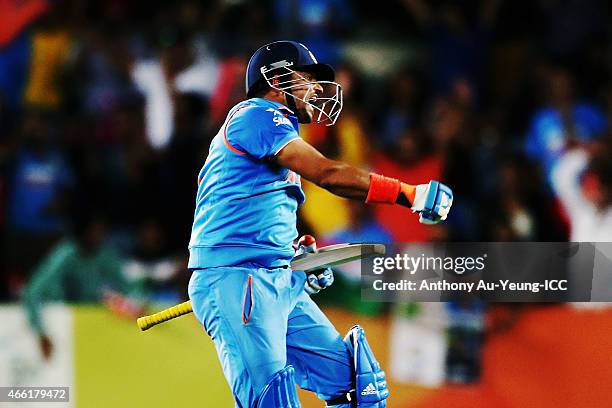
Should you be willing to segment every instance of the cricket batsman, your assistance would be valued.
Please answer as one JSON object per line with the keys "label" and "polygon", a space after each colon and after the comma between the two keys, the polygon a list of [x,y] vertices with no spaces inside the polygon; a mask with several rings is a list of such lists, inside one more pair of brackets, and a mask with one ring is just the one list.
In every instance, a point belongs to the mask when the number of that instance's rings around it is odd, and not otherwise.
{"label": "cricket batsman", "polygon": [[[298,235],[296,227],[296,210],[305,199],[300,182],[300,176],[339,196],[371,203],[399,204],[418,213],[422,223],[438,223],[446,218],[452,203],[452,190],[439,182],[411,185],[326,158],[298,135],[298,124],[319,123],[333,126],[343,107],[341,86],[334,81],[334,70],[328,65],[320,64],[304,45],[291,41],[279,41],[261,47],[251,56],[246,73],[246,99],[232,108],[210,147],[208,158],[199,174],[195,213],[190,244],[189,267],[193,272],[189,285],[189,294],[195,315],[213,341],[226,378],[238,408],[300,408],[295,386],[312,391],[330,407],[383,408],[389,394],[384,374],[367,343],[363,329],[355,325],[343,339],[310,296],[333,283],[333,273],[328,269],[315,272],[292,271],[289,264],[296,253],[293,244]],[[303,251],[314,245],[311,238],[301,241]]]}

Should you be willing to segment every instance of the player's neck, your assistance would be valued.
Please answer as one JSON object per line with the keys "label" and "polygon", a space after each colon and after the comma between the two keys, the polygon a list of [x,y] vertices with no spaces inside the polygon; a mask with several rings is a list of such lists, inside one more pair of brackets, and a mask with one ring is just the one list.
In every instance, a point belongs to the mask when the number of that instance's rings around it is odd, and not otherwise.
{"label": "player's neck", "polygon": [[286,96],[284,93],[271,90],[261,97],[264,99],[270,100],[281,104],[287,107],[287,103]]}

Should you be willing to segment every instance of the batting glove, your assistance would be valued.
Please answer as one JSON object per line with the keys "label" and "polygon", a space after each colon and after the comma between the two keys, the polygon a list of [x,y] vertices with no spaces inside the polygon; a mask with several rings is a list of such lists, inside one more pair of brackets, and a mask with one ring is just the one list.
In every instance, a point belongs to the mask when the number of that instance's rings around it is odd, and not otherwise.
{"label": "batting glove", "polygon": [[[334,281],[333,272],[330,267],[316,270],[309,271],[306,278],[304,290],[311,296],[332,285]],[[303,235],[298,241],[295,256],[305,253],[315,253],[317,250],[315,238],[310,235]]]}
{"label": "batting glove", "polygon": [[334,281],[334,277],[333,272],[330,268],[325,268],[308,274],[305,284],[304,290],[310,295],[315,294],[328,287],[332,285]]}
{"label": "batting glove", "polygon": [[419,222],[426,224],[436,224],[446,220],[453,201],[453,194],[451,189],[447,186],[437,181],[432,180],[427,184],[421,184],[416,186],[415,197],[411,207],[412,211],[419,214]]}

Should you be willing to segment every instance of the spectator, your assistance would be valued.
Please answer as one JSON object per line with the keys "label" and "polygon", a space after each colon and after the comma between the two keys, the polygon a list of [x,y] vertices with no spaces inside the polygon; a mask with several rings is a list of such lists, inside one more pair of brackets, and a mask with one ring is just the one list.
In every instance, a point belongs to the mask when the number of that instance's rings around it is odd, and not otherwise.
{"label": "spectator", "polygon": [[529,126],[529,130],[525,144],[526,152],[530,158],[539,162],[543,168],[549,182],[550,172],[556,161],[566,148],[577,143],[583,143],[595,140],[604,134],[607,126],[605,116],[595,104],[576,99],[572,78],[567,70],[555,66],[546,72],[545,82],[546,88],[546,105],[534,113]]}
{"label": "spectator", "polygon": [[177,274],[179,270],[179,263],[168,252],[163,229],[159,223],[154,220],[147,220],[139,227],[135,246],[125,263],[124,274],[131,288],[130,294],[142,300],[153,298],[170,298],[172,302],[178,300],[179,295],[167,290],[168,284]]}
{"label": "spectator", "polygon": [[609,149],[603,149],[591,158],[585,149],[574,149],[562,155],[558,161],[552,173],[552,182],[553,188],[567,213],[570,221],[570,241],[577,242],[610,242],[612,238],[612,163]]}
{"label": "spectator", "polygon": [[[612,165],[609,146],[605,147],[595,145],[591,146],[592,156],[587,150],[578,148],[570,151],[561,156],[552,172],[552,182],[554,190],[568,215],[570,226],[570,242],[602,242],[609,243],[612,239]],[[606,256],[598,253],[597,248],[592,260],[595,266],[589,271],[579,259],[570,258],[569,263],[571,290],[579,293],[582,282],[586,282],[592,303],[582,302],[572,303],[575,307],[585,309],[608,307],[612,304],[610,300],[612,295],[612,273],[608,268],[609,260]],[[591,276],[585,275],[591,272]]]}
{"label": "spectator", "polygon": [[383,149],[387,151],[392,151],[399,141],[406,129],[413,128],[418,125],[419,106],[417,106],[417,102],[421,97],[421,90],[419,84],[422,82],[414,72],[407,68],[399,70],[388,82],[388,105],[382,114],[382,125],[380,136],[376,138],[377,144]]}
{"label": "spectator", "polygon": [[[52,343],[46,332],[40,309],[43,302],[53,301],[70,302],[100,302],[106,297],[113,300],[111,307],[116,307],[121,298],[117,293],[127,293],[128,287],[122,275],[120,259],[114,251],[104,244],[105,224],[100,218],[87,214],[75,223],[73,236],[62,241],[49,252],[43,261],[39,264],[25,290],[23,298],[31,326],[38,336],[40,349],[44,358],[49,358],[53,349]],[[138,308],[133,308],[131,314],[135,315],[139,313]]]}
{"label": "spectator", "polygon": [[149,143],[153,148],[158,149],[164,148],[169,143],[173,130],[173,119],[175,111],[175,101],[177,94],[182,93],[195,92],[209,98],[216,88],[218,72],[217,65],[214,60],[206,60],[194,61],[194,56],[190,40],[185,32],[173,27],[167,27],[160,30],[158,41],[158,54],[155,59],[137,61],[132,68],[132,79],[145,98],[145,110],[146,132]]}
{"label": "spectator", "polygon": [[21,136],[23,143],[17,148],[13,163],[9,164],[7,233],[5,256],[12,291],[16,293],[30,273],[30,269],[59,237],[64,230],[66,204],[68,193],[72,183],[73,175],[64,158],[64,154],[54,140],[50,114],[37,110],[30,110],[23,119]]}

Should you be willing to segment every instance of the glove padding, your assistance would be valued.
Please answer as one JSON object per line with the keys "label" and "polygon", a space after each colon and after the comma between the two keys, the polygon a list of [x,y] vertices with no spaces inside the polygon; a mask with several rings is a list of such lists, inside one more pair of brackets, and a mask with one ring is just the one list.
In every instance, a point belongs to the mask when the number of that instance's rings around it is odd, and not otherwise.
{"label": "glove padding", "polygon": [[[311,296],[332,285],[334,281],[333,272],[330,267],[309,271],[306,278],[305,285],[305,291]],[[298,240],[298,245],[296,249],[295,256],[296,256],[306,253],[314,253],[317,251],[316,242],[313,237],[309,235],[305,235]]]}
{"label": "glove padding", "polygon": [[430,225],[439,223],[447,219],[453,200],[453,194],[451,189],[447,186],[437,181],[432,180],[427,184],[421,184],[416,186],[416,190],[414,202],[411,208],[414,213],[419,213],[419,222]]}
{"label": "glove padding", "polygon": [[305,283],[305,291],[310,295],[315,294],[328,287],[332,285],[334,281],[334,277],[332,269],[328,267],[328,268],[312,271],[308,274]]}

